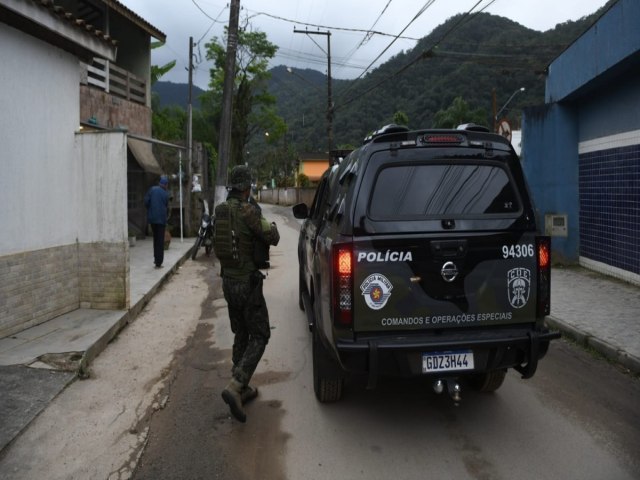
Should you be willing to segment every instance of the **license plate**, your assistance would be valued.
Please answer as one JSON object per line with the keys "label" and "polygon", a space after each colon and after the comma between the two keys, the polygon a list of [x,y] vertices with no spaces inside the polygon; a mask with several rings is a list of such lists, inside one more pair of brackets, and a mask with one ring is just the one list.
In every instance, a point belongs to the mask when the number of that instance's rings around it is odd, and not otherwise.
{"label": "license plate", "polygon": [[474,357],[472,351],[452,351],[450,352],[436,352],[423,354],[422,359],[422,369],[423,373],[441,372],[471,370],[474,368]]}

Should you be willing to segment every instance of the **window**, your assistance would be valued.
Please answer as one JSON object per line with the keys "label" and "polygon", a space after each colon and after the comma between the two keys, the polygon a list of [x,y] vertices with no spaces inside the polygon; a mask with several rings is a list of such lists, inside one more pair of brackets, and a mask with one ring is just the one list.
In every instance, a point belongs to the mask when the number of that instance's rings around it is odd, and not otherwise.
{"label": "window", "polygon": [[505,170],[499,166],[487,164],[463,164],[441,163],[437,164],[403,165],[393,165],[382,168],[377,175],[370,202],[368,216],[373,220],[414,220],[428,218],[457,217],[517,213],[520,208],[518,198]]}

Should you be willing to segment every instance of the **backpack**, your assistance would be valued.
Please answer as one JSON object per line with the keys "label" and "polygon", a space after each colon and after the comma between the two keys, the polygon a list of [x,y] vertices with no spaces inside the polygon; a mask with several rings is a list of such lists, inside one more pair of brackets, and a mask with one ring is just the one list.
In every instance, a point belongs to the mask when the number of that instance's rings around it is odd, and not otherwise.
{"label": "backpack", "polygon": [[215,225],[213,243],[214,252],[220,263],[223,268],[234,268],[240,266],[240,259],[238,246],[239,242],[239,232],[237,226],[237,209],[233,208],[226,201],[219,204],[215,207]]}

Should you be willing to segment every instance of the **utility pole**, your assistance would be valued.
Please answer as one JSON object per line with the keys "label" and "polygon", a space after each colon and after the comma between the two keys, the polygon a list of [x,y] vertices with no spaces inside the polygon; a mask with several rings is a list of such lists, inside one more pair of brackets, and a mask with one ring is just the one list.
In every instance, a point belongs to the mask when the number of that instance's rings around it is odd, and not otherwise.
{"label": "utility pole", "polygon": [[226,59],[223,89],[222,110],[220,129],[220,135],[218,149],[218,167],[216,181],[214,206],[224,201],[226,197],[227,172],[231,150],[231,136],[232,114],[236,57],[238,42],[238,28],[239,20],[240,0],[231,0],[230,5],[230,13],[228,33]]}
{"label": "utility pole", "polygon": [[[327,117],[327,130],[328,150],[328,154],[330,157],[333,146],[333,131],[332,127],[333,119],[332,84],[331,71],[331,64],[330,41],[331,32],[329,31],[324,32],[318,31],[298,30],[294,28],[294,33],[304,33],[308,35],[325,35],[327,38],[327,53],[328,65],[327,73],[328,81],[328,101],[326,119]],[[331,158],[328,159],[331,163]]]}
{"label": "utility pole", "polygon": [[[187,164],[186,173],[188,177],[187,187],[189,191],[187,195],[190,193],[192,180],[191,176],[192,170],[193,151],[192,144],[192,86],[193,80],[192,76],[193,68],[193,37],[189,37],[189,55],[188,78],[188,97],[187,112],[188,116],[187,131]],[[185,211],[186,217],[186,226],[188,231],[191,231],[191,213],[192,199],[189,195],[189,201],[186,202],[186,207]]]}

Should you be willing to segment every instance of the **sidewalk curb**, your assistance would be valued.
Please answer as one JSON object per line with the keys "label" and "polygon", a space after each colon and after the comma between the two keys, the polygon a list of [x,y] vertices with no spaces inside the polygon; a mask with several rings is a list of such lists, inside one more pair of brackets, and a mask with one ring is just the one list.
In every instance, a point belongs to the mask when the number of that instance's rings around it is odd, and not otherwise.
{"label": "sidewalk curb", "polygon": [[154,296],[163,284],[167,282],[180,267],[189,257],[190,248],[172,267],[163,272],[162,276],[142,298],[135,304],[130,306],[129,310],[123,311],[122,317],[117,321],[92,345],[85,351],[81,360],[77,373],[77,377],[82,378],[87,378],[90,376],[89,371],[89,365],[107,346],[119,333],[125,326],[134,321],[139,314]]}
{"label": "sidewalk curb", "polygon": [[558,318],[551,316],[547,316],[546,322],[549,327],[561,331],[563,335],[573,340],[581,346],[591,348],[599,353],[609,360],[616,363],[629,370],[632,374],[636,375],[640,374],[640,358],[630,354],[626,351],[622,350],[606,341],[596,337],[589,333],[569,324]]}

